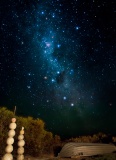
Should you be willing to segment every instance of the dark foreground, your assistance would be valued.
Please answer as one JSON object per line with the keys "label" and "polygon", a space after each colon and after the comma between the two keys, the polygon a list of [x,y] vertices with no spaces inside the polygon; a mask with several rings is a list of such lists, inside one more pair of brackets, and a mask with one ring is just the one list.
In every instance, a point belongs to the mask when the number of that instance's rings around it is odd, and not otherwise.
{"label": "dark foreground", "polygon": [[[33,157],[29,155],[26,155],[24,160],[116,160],[116,153],[110,153],[112,154],[107,154],[102,156],[88,157],[84,157],[78,158],[80,157],[76,158],[63,158],[55,157],[51,155],[46,155],[39,157]],[[2,159],[2,157],[0,154],[0,159]],[[15,157],[14,157],[14,160],[17,158]]]}
{"label": "dark foreground", "polygon": [[40,157],[37,157],[25,156],[25,160],[116,160],[116,153],[110,153],[112,154],[108,154],[101,156],[89,157],[75,158],[65,158],[53,157],[48,155]]}

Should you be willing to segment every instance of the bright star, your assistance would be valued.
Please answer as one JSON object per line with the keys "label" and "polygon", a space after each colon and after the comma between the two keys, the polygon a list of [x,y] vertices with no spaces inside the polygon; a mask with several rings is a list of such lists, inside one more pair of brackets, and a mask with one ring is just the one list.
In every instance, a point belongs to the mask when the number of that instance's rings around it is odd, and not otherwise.
{"label": "bright star", "polygon": [[56,46],[59,48],[62,46],[59,44]]}
{"label": "bright star", "polygon": [[44,79],[47,80],[47,76],[45,76]]}
{"label": "bright star", "polygon": [[55,15],[55,14],[53,14],[52,16],[54,19]]}
{"label": "bright star", "polygon": [[80,28],[77,26],[76,29],[77,30]]}
{"label": "bright star", "polygon": [[63,99],[66,100],[68,98],[64,96]]}
{"label": "bright star", "polygon": [[44,13],[42,10],[41,14],[45,14]]}
{"label": "bright star", "polygon": [[74,103],[71,103],[71,106],[74,106]]}
{"label": "bright star", "polygon": [[52,82],[55,82],[54,78],[53,80],[52,78]]}
{"label": "bright star", "polygon": [[52,45],[48,42],[46,42],[46,46],[49,47]]}

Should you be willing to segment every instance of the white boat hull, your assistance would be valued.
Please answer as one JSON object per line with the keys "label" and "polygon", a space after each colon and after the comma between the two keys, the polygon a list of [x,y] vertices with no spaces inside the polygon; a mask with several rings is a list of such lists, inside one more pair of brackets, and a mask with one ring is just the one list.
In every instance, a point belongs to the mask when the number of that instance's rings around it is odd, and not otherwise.
{"label": "white boat hull", "polygon": [[68,143],[66,144],[65,144],[58,156],[61,157],[71,157],[86,156],[90,156],[101,155],[114,152],[115,150],[116,152],[116,146],[112,144],[108,144],[92,143]]}

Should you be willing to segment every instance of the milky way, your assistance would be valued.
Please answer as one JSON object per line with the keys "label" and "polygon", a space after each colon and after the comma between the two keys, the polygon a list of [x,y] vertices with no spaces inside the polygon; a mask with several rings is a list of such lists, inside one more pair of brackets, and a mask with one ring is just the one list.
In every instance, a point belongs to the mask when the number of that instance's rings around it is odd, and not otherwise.
{"label": "milky way", "polygon": [[0,1],[1,17],[1,41],[0,68],[0,83],[1,89],[0,98],[1,100],[0,105],[5,106],[11,109],[16,105],[17,107],[17,114],[21,115],[32,116],[35,118],[41,118],[45,121],[47,129],[64,137],[69,136],[74,136],[86,133],[92,133],[100,131],[116,133],[116,127],[112,126],[112,122],[116,121],[115,115],[116,111],[116,66],[115,43],[115,8],[114,1],[110,2],[104,0],[100,1],[94,1],[87,2],[83,0],[72,0],[68,1],[63,0],[35,1],[25,1],[21,0],[16,2],[4,1]]}

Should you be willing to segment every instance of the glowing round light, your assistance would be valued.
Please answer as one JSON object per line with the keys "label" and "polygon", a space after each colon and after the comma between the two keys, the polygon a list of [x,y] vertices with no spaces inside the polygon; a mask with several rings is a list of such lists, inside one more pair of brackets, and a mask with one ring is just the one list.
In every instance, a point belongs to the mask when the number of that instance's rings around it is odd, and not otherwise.
{"label": "glowing round light", "polygon": [[8,134],[9,137],[14,137],[15,133],[15,131],[13,129],[9,131]]}
{"label": "glowing round light", "polygon": [[24,153],[24,148],[23,147],[19,147],[17,151],[17,152],[19,155]]}
{"label": "glowing round light", "polygon": [[14,143],[14,139],[11,137],[9,137],[6,142],[8,145],[12,145]]}
{"label": "glowing round light", "polygon": [[7,153],[11,153],[13,150],[13,146],[12,145],[8,145],[5,149],[5,150]]}
{"label": "glowing round light", "polygon": [[23,147],[25,145],[25,141],[23,139],[19,141],[18,144],[19,147]]}
{"label": "glowing round light", "polygon": [[15,129],[16,127],[16,123],[10,123],[9,128],[11,129]]}
{"label": "glowing round light", "polygon": [[24,139],[24,135],[19,135],[18,138],[18,140],[23,140]]}
{"label": "glowing round light", "polygon": [[24,160],[24,155],[21,154],[17,156],[17,160]]}
{"label": "glowing round light", "polygon": [[8,153],[4,155],[2,159],[3,160],[13,160],[13,158],[12,154]]}
{"label": "glowing round light", "polygon": [[11,120],[14,124],[16,122],[16,118],[12,118]]}

